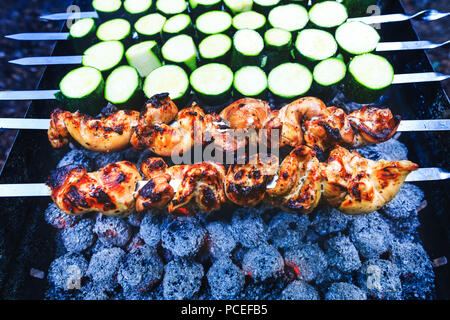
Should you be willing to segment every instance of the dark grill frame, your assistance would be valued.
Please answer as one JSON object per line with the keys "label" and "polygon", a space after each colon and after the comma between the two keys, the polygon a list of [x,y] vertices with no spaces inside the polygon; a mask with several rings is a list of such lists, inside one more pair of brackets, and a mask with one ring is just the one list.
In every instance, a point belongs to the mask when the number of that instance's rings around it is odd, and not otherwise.
{"label": "dark grill frame", "polygon": [[[54,229],[47,225],[43,218],[43,213],[50,199],[45,198],[0,199],[0,298],[5,299],[42,299],[47,285],[46,280],[32,278],[29,274],[31,268],[47,270],[50,263],[55,257]],[[54,169],[58,161],[68,149],[53,150],[48,142],[45,131],[22,131],[17,134],[13,146],[0,177],[0,183],[21,183],[45,181],[50,170]],[[426,182],[417,184],[424,190],[428,205],[420,214],[421,225],[420,234],[425,248],[432,259],[443,256],[449,257],[450,221],[450,203],[448,195],[450,190],[448,181]],[[440,83],[393,86],[387,94],[383,104],[388,106],[396,113],[401,114],[404,119],[430,119],[444,118],[450,107],[450,102]],[[422,167],[441,167],[450,171],[450,140],[447,132],[436,133],[425,133],[403,133],[400,139],[409,148],[409,159],[417,163]],[[431,63],[424,51],[411,51],[387,55],[397,73],[422,72],[432,71]],[[418,36],[409,22],[382,25],[382,41],[410,41],[417,40]],[[72,67],[47,67],[37,89],[56,89],[61,78]],[[436,298],[441,299],[449,299],[449,274],[448,265],[435,269],[436,279]],[[26,118],[48,118],[51,110],[58,104],[54,101],[34,101],[29,106],[26,114]],[[400,1],[385,1],[387,4],[382,13],[405,12]],[[68,42],[61,41],[55,45],[53,55],[69,54],[70,48]],[[86,0],[76,1],[83,9],[90,10]],[[62,31],[66,27],[61,23]]]}

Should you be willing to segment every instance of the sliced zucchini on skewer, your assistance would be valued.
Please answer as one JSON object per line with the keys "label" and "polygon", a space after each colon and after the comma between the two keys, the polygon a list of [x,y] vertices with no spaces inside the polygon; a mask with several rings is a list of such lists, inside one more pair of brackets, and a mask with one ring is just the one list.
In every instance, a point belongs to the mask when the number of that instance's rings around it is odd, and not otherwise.
{"label": "sliced zucchini on skewer", "polygon": [[92,46],[85,51],[83,55],[82,61],[82,65],[86,66],[93,67],[106,74],[123,62],[124,54],[124,48],[123,44],[119,41],[102,41]]}
{"label": "sliced zucchini on skewer", "polygon": [[190,82],[192,87],[200,99],[207,103],[218,104],[225,102],[230,98],[230,94],[233,82],[233,73],[229,67],[223,64],[211,63],[200,67],[193,72],[190,77]]}
{"label": "sliced zucchini on skewer", "polygon": [[182,104],[186,103],[189,96],[189,80],[185,71],[180,67],[176,65],[165,65],[152,71],[145,80],[144,85],[144,92],[147,98],[150,98],[156,94],[165,93],[165,92],[169,93],[170,98],[176,102],[180,108]]}
{"label": "sliced zucchini on skewer", "polygon": [[221,10],[221,4],[222,0],[189,0],[189,3],[191,10],[195,16],[199,16],[199,15],[209,11],[217,10]]}
{"label": "sliced zucchini on skewer", "polygon": [[264,48],[264,42],[260,34],[254,30],[246,29],[241,29],[236,32],[233,38],[233,48],[232,59],[231,63],[233,70],[237,70],[244,66],[248,65],[252,65],[261,66],[262,60],[262,56],[261,54]]}
{"label": "sliced zucchini on skewer", "polygon": [[130,66],[122,66],[115,69],[108,77],[105,84],[105,99],[118,107],[136,109],[141,107],[145,99],[142,90],[142,81],[136,69]]}
{"label": "sliced zucchini on skewer", "polygon": [[272,27],[279,28],[286,30],[291,32],[303,29],[307,24],[309,20],[307,10],[303,6],[296,4],[288,4],[274,7],[269,13],[268,20]]}
{"label": "sliced zucchini on skewer", "polygon": [[285,63],[278,66],[271,71],[268,76],[268,88],[275,96],[283,100],[298,97],[308,92],[311,86],[313,79],[311,72],[303,65],[296,63]]}
{"label": "sliced zucchini on skewer", "polygon": [[314,63],[324,60],[333,56],[336,54],[338,47],[336,42],[334,38],[331,33],[322,30],[316,29],[305,29],[300,31],[297,37],[295,44],[295,54],[297,58],[300,62],[307,63],[311,62]]}
{"label": "sliced zucchini on skewer", "polygon": [[180,65],[184,69],[188,72],[197,69],[197,50],[193,40],[190,36],[182,34],[171,38],[164,44],[161,50],[163,59],[169,63]]}
{"label": "sliced zucchini on skewer", "polygon": [[337,92],[337,87],[345,77],[347,68],[345,64],[341,59],[335,58],[329,58],[318,63],[315,67],[313,73],[313,78],[315,83],[313,87],[318,95],[322,98],[330,98]]}
{"label": "sliced zucchini on skewer", "polygon": [[280,2],[280,0],[253,0],[253,10],[257,12],[259,12],[265,15],[267,15],[271,9],[277,6]]}
{"label": "sliced zucchini on skewer", "polygon": [[312,23],[319,28],[323,28],[327,29],[334,28],[338,27],[346,21],[348,17],[347,10],[344,5],[336,1],[325,1],[314,4],[309,11],[309,18]]}
{"label": "sliced zucchini on skewer", "polygon": [[198,17],[195,22],[198,35],[201,41],[205,37],[209,35],[220,33],[226,33],[230,30],[232,23],[232,17],[227,12],[219,11],[211,11],[203,14]]}
{"label": "sliced zucchini on skewer", "polygon": [[114,40],[121,41],[127,46],[131,41],[132,36],[131,35],[131,26],[129,22],[124,19],[119,18],[111,20],[105,22],[100,25],[97,30],[97,38],[101,41],[107,41]]}
{"label": "sliced zucchini on skewer", "polygon": [[234,78],[233,84],[234,88],[234,98],[247,97],[256,97],[261,99],[265,97],[267,93],[267,77],[265,73],[261,68],[254,66],[247,66],[240,69],[235,73]]}
{"label": "sliced zucchini on skewer", "polygon": [[156,8],[160,13],[169,18],[170,17],[174,15],[187,12],[188,4],[188,2],[184,0],[157,0],[156,3]]}
{"label": "sliced zucchini on skewer", "polygon": [[160,43],[162,38],[162,30],[164,25],[166,21],[166,17],[158,13],[154,13],[145,16],[139,19],[134,25],[135,30],[138,34],[138,36],[141,41],[150,40],[154,40]]}
{"label": "sliced zucchini on skewer", "polygon": [[222,34],[216,34],[207,37],[199,43],[199,53],[201,62],[204,63],[218,62],[228,64],[231,52],[232,42],[231,38],[226,35]]}
{"label": "sliced zucchini on skewer", "polygon": [[277,28],[271,28],[265,32],[264,37],[265,45],[266,49],[266,61],[265,70],[269,71],[276,66],[285,62],[291,60],[292,34],[285,30]]}
{"label": "sliced zucchini on skewer", "polygon": [[152,0],[125,0],[123,3],[124,8],[127,19],[131,22],[135,22],[136,21],[141,17],[149,13],[152,5]]}
{"label": "sliced zucchini on skewer", "polygon": [[253,11],[247,11],[240,13],[233,17],[232,24],[235,30],[246,29],[250,29],[255,30],[259,32],[263,32],[266,24],[266,19],[264,15],[260,13]]}
{"label": "sliced zucchini on skewer", "polygon": [[240,12],[248,11],[252,9],[253,1],[251,0],[224,0],[224,4],[226,9],[232,14],[234,15]]}
{"label": "sliced zucchini on skewer", "polygon": [[128,64],[136,68],[140,76],[144,78],[151,72],[162,65],[160,57],[160,53],[156,41],[145,41],[132,46],[127,50],[125,54]]}
{"label": "sliced zucchini on skewer", "polygon": [[69,72],[61,81],[59,85],[60,91],[56,94],[56,98],[63,103],[65,103],[69,111],[74,112],[78,110],[83,113],[86,113],[94,116],[98,114],[104,106],[105,102],[104,97],[104,81],[101,72],[94,68],[90,67],[80,67]]}
{"label": "sliced zucchini on skewer", "polygon": [[188,14],[179,14],[174,16],[173,16],[166,21],[163,27],[162,32],[163,36],[163,40],[166,40],[178,34],[185,34],[192,35],[194,34],[193,29],[191,18]]}
{"label": "sliced zucchini on skewer", "polygon": [[375,28],[364,23],[355,21],[353,22],[347,22],[337,28],[335,35],[336,40],[340,47],[346,55],[357,55],[371,52],[375,50],[381,38]]}
{"label": "sliced zucchini on skewer", "polygon": [[120,17],[121,16],[123,12],[122,7],[122,1],[120,0],[93,0],[92,3],[93,8],[95,9],[99,17],[102,21],[105,21]]}
{"label": "sliced zucchini on skewer", "polygon": [[354,101],[360,103],[370,103],[378,100],[381,96],[386,88],[392,84],[394,76],[394,71],[392,65],[383,57],[368,53],[353,58],[348,67],[348,72],[346,82],[344,87],[345,95]]}
{"label": "sliced zucchini on skewer", "polygon": [[69,37],[72,41],[74,48],[77,53],[81,53],[94,43],[96,40],[96,28],[94,19],[90,18],[84,18],[86,19],[81,19],[74,23],[71,27],[69,33]]}

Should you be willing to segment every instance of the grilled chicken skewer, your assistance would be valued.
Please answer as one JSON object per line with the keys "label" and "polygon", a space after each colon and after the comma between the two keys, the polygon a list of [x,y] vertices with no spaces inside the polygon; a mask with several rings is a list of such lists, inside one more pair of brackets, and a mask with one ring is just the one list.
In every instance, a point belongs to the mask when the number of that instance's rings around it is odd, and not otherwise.
{"label": "grilled chicken skewer", "polygon": [[205,114],[201,108],[194,104],[190,107],[180,111],[166,94],[159,94],[150,99],[140,114],[135,111],[119,111],[113,114],[95,118],[77,112],[73,113],[57,109],[52,113],[48,136],[53,147],[60,148],[69,142],[71,137],[85,147],[94,151],[109,152],[120,150],[130,144],[137,149],[148,148],[159,156],[170,156],[174,152],[181,154],[191,149],[195,143],[207,144],[213,142],[225,151],[233,151],[242,146],[242,142],[233,136],[233,129],[260,131],[265,128],[266,136],[257,138],[266,144],[271,132],[275,129],[280,130],[279,145],[296,147],[305,144],[315,149],[328,150],[337,144],[353,148],[360,147],[389,140],[395,133],[400,123],[400,117],[392,115],[390,109],[380,109],[368,106],[347,115],[342,109],[334,107],[327,108],[321,100],[311,97],[301,98],[285,106],[279,110],[271,110],[268,102],[250,98],[243,98],[226,107],[220,114]]}
{"label": "grilled chicken skewer", "polygon": [[[126,161],[110,164],[95,172],[89,173],[84,167],[71,165],[60,168],[52,173],[48,182],[53,200],[60,209],[70,214],[80,214],[92,211],[98,211],[106,215],[125,216],[135,210],[140,211],[152,208],[162,209],[167,208],[170,213],[185,212],[194,209],[209,212],[219,209],[226,201],[242,206],[254,206],[263,201],[291,212],[308,214],[317,206],[321,198],[345,214],[366,214],[379,209],[394,198],[409,173],[418,169],[418,165],[408,161],[373,161],[363,158],[356,152],[351,152],[339,146],[332,151],[327,163],[320,163],[312,149],[306,146],[301,146],[294,149],[279,166],[277,157],[257,155],[246,164],[237,164],[229,166],[227,170],[221,164],[210,162],[168,167],[161,158],[148,158],[141,165],[142,175],[134,165]],[[149,181],[142,187],[133,193],[137,182],[144,178]]]}

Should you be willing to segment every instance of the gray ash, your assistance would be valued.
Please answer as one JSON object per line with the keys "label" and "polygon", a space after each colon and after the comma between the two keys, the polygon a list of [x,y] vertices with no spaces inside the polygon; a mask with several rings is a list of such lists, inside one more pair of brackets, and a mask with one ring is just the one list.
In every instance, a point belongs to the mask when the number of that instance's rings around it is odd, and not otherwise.
{"label": "gray ash", "polygon": [[156,246],[161,240],[161,222],[162,218],[156,215],[150,210],[142,219],[139,232],[139,236],[145,241],[145,243],[151,246]]}
{"label": "gray ash", "polygon": [[274,247],[270,245],[261,245],[261,246],[251,249],[245,254],[243,258],[242,267],[246,274],[256,281],[263,281],[276,276],[280,274],[284,266],[284,262],[282,257],[279,251]]}
{"label": "gray ash", "polygon": [[332,284],[329,289],[325,296],[325,300],[367,300],[366,293],[356,286],[352,284],[343,282],[338,282]]}
{"label": "gray ash", "polygon": [[113,248],[107,248],[100,251],[92,255],[87,271],[87,275],[92,281],[97,282],[104,284],[109,287],[114,284],[120,264],[125,256],[125,252],[119,248],[115,247]]}
{"label": "gray ash", "polygon": [[215,299],[233,299],[238,297],[239,293],[243,290],[245,282],[245,277],[244,272],[233,263],[230,258],[226,257],[222,257],[214,262],[210,268],[207,274],[207,278],[211,291],[212,297]]}
{"label": "gray ash", "polygon": [[55,228],[59,229],[63,229],[74,226],[82,217],[79,215],[70,215],[64,212],[57,207],[55,203],[51,203],[47,208],[44,213],[45,221],[50,225]]}
{"label": "gray ash", "polygon": [[72,252],[82,252],[92,246],[95,240],[95,236],[93,232],[94,224],[92,219],[84,218],[86,219],[82,219],[77,223],[74,226],[65,228],[62,232],[62,240],[67,251]]}
{"label": "gray ash", "polygon": [[146,213],[144,212],[134,212],[131,214],[126,218],[129,225],[130,225],[137,228],[140,227],[141,224],[144,217]]}
{"label": "gray ash", "polygon": [[391,139],[386,142],[365,147],[357,150],[363,157],[376,161],[380,160],[395,161],[403,160],[407,160],[407,156],[408,152],[407,147],[402,143],[395,139]]}
{"label": "gray ash", "polygon": [[231,229],[233,233],[235,239],[245,247],[249,248],[253,248],[261,245],[267,242],[267,227],[262,219],[260,214],[257,213],[255,209],[251,208],[239,208],[234,212],[231,223]]}
{"label": "gray ash", "polygon": [[50,266],[48,276],[48,281],[55,286],[55,288],[63,290],[63,291],[76,290],[80,289],[82,284],[82,278],[86,275],[86,271],[88,267],[88,263],[85,258],[81,255],[76,253],[68,253],[53,261]]}
{"label": "gray ash", "polygon": [[296,275],[298,279],[307,282],[313,281],[314,280],[327,269],[328,264],[326,255],[322,250],[317,244],[306,244],[298,248],[292,248],[286,251],[284,255],[284,259],[285,263],[288,267],[292,268]]}
{"label": "gray ash", "polygon": [[361,262],[358,253],[357,249],[347,236],[337,236],[332,238],[326,242],[327,249],[328,261],[329,265],[337,268],[343,272],[346,273],[357,270],[361,266]]}
{"label": "gray ash", "polygon": [[128,243],[132,236],[132,230],[130,225],[124,219],[113,217],[101,216],[97,218],[95,225],[94,231],[97,235],[99,240],[104,243],[109,245],[123,247]]}
{"label": "gray ash", "polygon": [[401,298],[402,288],[399,271],[396,265],[389,261],[380,259],[371,259],[364,263],[362,267],[358,272],[358,284],[360,288],[366,291],[368,298],[383,300],[397,300]]}
{"label": "gray ash", "polygon": [[424,193],[421,189],[414,185],[409,183],[405,183],[402,187],[399,192],[393,200],[383,207],[382,212],[389,218],[394,220],[407,219],[414,213],[420,205],[424,197]]}
{"label": "gray ash", "polygon": [[354,217],[346,215],[341,212],[337,210],[327,206],[328,207],[321,207],[317,209],[317,212],[312,221],[311,224],[312,229],[318,234],[322,236],[346,230],[348,224]]}
{"label": "gray ash", "polygon": [[217,222],[212,222],[206,225],[206,229],[208,233],[207,240],[208,247],[210,253],[213,258],[218,258],[224,256],[229,256],[234,249],[236,247],[237,243],[233,236],[230,225],[220,221],[215,221]]}
{"label": "gray ash", "polygon": [[189,217],[179,217],[168,223],[161,233],[162,245],[165,249],[170,250],[174,255],[182,257],[183,256],[191,256],[197,253],[204,242],[206,235],[206,231],[197,219],[193,219]]}
{"label": "gray ash", "polygon": [[94,169],[97,170],[111,163],[118,162],[124,160],[121,152],[116,152],[112,153],[94,153],[93,159],[94,165]]}
{"label": "gray ash", "polygon": [[81,150],[71,150],[60,160],[57,166],[57,168],[72,164],[78,164],[84,166],[88,171],[92,171],[95,167],[94,162],[91,158],[90,156],[90,152],[89,151]]}
{"label": "gray ash", "polygon": [[309,219],[306,215],[301,216],[284,212],[280,212],[280,213],[273,217],[269,224],[268,229],[268,234],[269,242],[275,246],[283,249],[295,247],[299,245],[305,236],[308,228],[309,223]]}
{"label": "gray ash", "polygon": [[176,258],[164,266],[163,292],[164,298],[170,300],[176,300],[191,299],[199,292],[204,274],[204,270],[202,265],[193,261],[193,260],[185,258]]}
{"label": "gray ash", "polygon": [[320,298],[319,294],[315,288],[311,285],[299,280],[296,280],[289,284],[283,291],[281,295],[281,300],[319,300]]}

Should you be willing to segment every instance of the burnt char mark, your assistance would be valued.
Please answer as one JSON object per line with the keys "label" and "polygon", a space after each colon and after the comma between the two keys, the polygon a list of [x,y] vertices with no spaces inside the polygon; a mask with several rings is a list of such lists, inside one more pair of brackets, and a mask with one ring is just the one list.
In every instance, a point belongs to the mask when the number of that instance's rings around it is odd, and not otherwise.
{"label": "burnt char mark", "polygon": [[330,137],[332,137],[334,140],[339,141],[341,140],[341,136],[338,128],[332,128],[329,124],[324,121],[320,121],[319,123],[318,121],[318,125],[322,126]]}
{"label": "burnt char mark", "polygon": [[241,169],[243,170],[239,170],[236,174],[235,172],[234,178],[235,180],[239,180],[242,179],[243,175],[244,177],[245,171],[246,170]]}
{"label": "burnt char mark", "polygon": [[167,168],[165,162],[161,159],[160,159],[156,161],[151,161],[149,165],[149,168],[152,170],[159,170]]}
{"label": "burnt char mark", "polygon": [[218,201],[217,200],[213,191],[208,187],[207,187],[203,189],[203,194],[202,192],[203,197],[201,198],[202,204],[206,207],[211,209],[214,205],[215,206]]}
{"label": "burnt char mark", "polygon": [[73,170],[81,171],[85,168],[83,166],[74,164],[70,164],[65,166],[64,166],[55,170],[51,171],[47,181],[46,180],[46,185],[50,187],[53,191],[53,189],[58,189],[64,185],[65,181],[70,174]]}
{"label": "burnt char mark", "polygon": [[88,194],[93,198],[96,199],[99,204],[103,205],[105,211],[106,210],[112,210],[116,209],[116,205],[115,205],[110,197],[107,193],[105,193],[101,187],[97,187]]}
{"label": "burnt char mark", "polygon": [[85,195],[79,191],[79,190],[76,186],[72,185],[68,188],[68,190],[66,194],[65,194],[63,202],[64,202],[69,209],[73,212],[74,207],[77,208],[89,208],[89,204],[86,200]]}
{"label": "burnt char mark", "polygon": [[159,193],[154,192],[155,187],[155,183],[153,179],[150,179],[148,183],[146,183],[144,187],[139,191],[139,194],[142,198],[147,199],[148,199],[153,203],[159,202],[161,199],[161,194]]}
{"label": "burnt char mark", "polygon": [[166,130],[165,128],[157,125],[156,125],[153,127],[154,131],[155,131],[160,134],[164,134]]}
{"label": "burnt char mark", "polygon": [[146,104],[150,103],[153,107],[158,109],[165,105],[167,97],[168,98],[169,98],[169,94],[168,92],[164,92],[164,93],[157,94],[153,96],[148,100]]}
{"label": "burnt char mark", "polygon": [[367,126],[362,123],[358,125],[355,125],[356,129],[360,131],[368,136],[375,141],[382,142],[386,141],[392,137],[395,133],[401,121],[401,116],[395,115],[391,121],[387,122],[382,122],[387,125],[382,127],[375,130],[372,130]]}
{"label": "burnt char mark", "polygon": [[227,190],[230,193],[234,194],[236,197],[241,199],[246,198],[257,198],[266,191],[266,184],[264,181],[263,183],[259,183],[251,186],[247,186],[235,183],[229,183]]}
{"label": "burnt char mark", "polygon": [[120,172],[116,180],[116,182],[120,184],[121,183],[127,180],[127,176],[122,172]]}
{"label": "burnt char mark", "polygon": [[119,110],[117,107],[112,104],[108,104],[107,106],[102,109],[100,113],[96,119],[100,119],[102,117],[106,117],[111,116],[118,112]]}

